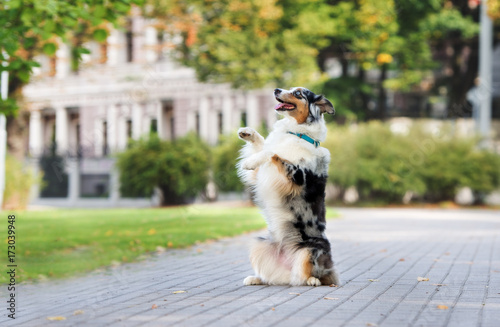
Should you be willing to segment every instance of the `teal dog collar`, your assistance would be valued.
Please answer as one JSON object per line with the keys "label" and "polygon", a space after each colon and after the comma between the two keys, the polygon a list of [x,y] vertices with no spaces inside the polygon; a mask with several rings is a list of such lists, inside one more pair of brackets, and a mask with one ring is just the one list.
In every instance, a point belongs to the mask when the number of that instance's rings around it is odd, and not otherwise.
{"label": "teal dog collar", "polygon": [[315,140],[307,135],[299,133],[289,132],[287,133],[295,135],[304,140],[312,144],[316,147],[318,147],[320,144],[320,142]]}

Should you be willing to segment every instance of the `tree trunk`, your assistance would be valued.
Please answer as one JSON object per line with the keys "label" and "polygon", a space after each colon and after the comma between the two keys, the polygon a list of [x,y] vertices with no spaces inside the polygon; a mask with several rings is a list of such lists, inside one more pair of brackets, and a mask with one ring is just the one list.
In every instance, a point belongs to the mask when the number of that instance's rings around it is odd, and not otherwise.
{"label": "tree trunk", "polygon": [[379,81],[379,86],[378,103],[377,107],[378,109],[379,119],[384,120],[386,119],[387,115],[387,107],[386,109],[387,96],[386,91],[383,85],[384,82],[387,77],[387,65],[383,64],[381,68],[381,71]]}

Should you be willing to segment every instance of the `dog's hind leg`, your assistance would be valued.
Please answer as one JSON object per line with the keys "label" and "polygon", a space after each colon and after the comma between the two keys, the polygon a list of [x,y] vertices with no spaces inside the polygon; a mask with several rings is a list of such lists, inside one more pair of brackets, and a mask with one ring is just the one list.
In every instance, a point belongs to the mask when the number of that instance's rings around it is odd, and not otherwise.
{"label": "dog's hind leg", "polygon": [[265,284],[260,277],[254,276],[249,276],[244,279],[243,284],[248,286],[249,285],[260,285]]}
{"label": "dog's hind leg", "polygon": [[311,255],[310,249],[302,249],[297,251],[295,255],[295,259],[293,264],[292,271],[291,285],[298,286],[304,285],[315,286],[319,286],[322,284],[320,280],[312,275],[313,267],[313,261]]}
{"label": "dog's hind leg", "polygon": [[285,285],[290,283],[291,266],[287,264],[287,257],[282,253],[280,251],[277,244],[266,239],[257,239],[251,248],[250,260],[256,276],[248,276],[244,281],[244,285],[257,285],[261,284],[280,285]]}

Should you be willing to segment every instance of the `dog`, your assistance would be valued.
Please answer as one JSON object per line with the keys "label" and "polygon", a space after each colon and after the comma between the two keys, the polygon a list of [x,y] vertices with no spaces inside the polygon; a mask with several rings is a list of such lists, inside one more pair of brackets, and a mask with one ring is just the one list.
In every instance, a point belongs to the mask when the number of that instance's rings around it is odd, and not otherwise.
{"label": "dog", "polygon": [[245,278],[244,285],[304,285],[315,286],[335,284],[339,286],[340,281],[331,256],[331,246],[324,232],[326,227],[325,212],[325,188],[327,180],[330,155],[328,150],[318,145],[325,140],[327,129],[322,114],[334,114],[335,110],[331,102],[322,95],[317,95],[303,87],[294,87],[289,90],[275,89],[274,95],[278,103],[275,107],[276,112],[285,117],[276,122],[270,135],[265,139],[252,128],[247,127],[238,129],[238,136],[247,143],[242,149],[240,159],[237,165],[238,174],[244,183],[253,190],[256,204],[260,207],[268,226],[268,236],[256,239],[250,250],[250,260],[256,275]]}

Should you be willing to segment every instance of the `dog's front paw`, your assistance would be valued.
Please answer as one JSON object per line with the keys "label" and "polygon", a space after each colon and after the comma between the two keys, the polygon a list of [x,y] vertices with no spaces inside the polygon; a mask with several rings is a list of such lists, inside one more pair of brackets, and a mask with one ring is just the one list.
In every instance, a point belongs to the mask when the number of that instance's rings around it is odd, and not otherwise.
{"label": "dog's front paw", "polygon": [[252,158],[247,158],[249,159],[244,160],[241,165],[241,168],[245,170],[254,170],[258,167],[259,163],[260,162]]}
{"label": "dog's front paw", "polygon": [[261,278],[254,276],[249,276],[244,279],[243,284],[247,286],[250,285],[261,285],[263,284],[263,280],[262,282]]}
{"label": "dog's front paw", "polygon": [[309,277],[307,281],[307,285],[312,286],[321,286],[321,282],[318,278],[311,276],[313,277]]}
{"label": "dog's front paw", "polygon": [[238,135],[240,139],[245,140],[243,141],[251,142],[255,141],[255,139],[256,131],[253,129],[249,127],[243,127],[245,128],[240,128],[238,131]]}

